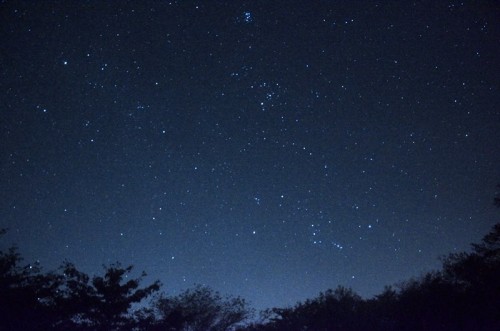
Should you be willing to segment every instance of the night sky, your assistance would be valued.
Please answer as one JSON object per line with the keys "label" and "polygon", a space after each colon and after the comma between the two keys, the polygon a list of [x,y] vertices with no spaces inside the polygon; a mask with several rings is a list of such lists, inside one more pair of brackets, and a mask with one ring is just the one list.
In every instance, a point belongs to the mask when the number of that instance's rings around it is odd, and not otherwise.
{"label": "night sky", "polygon": [[16,243],[27,262],[38,260],[47,272],[68,259],[84,272],[102,274],[102,265],[118,261],[149,273],[143,285],[158,278],[169,295],[202,283],[225,294],[241,295],[258,308],[289,305],[341,284],[367,298],[381,292],[383,287],[439,267],[439,256],[468,249],[471,242],[478,242],[499,218],[492,202],[500,176],[500,10],[497,1],[206,1],[0,1],[0,228],[9,228],[1,247]]}

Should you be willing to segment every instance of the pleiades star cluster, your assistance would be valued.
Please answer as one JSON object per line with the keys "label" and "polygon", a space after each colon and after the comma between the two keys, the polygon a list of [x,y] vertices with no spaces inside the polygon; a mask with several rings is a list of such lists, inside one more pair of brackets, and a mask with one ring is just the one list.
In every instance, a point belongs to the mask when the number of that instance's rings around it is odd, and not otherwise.
{"label": "pleiades star cluster", "polygon": [[149,273],[144,282],[160,279],[165,292],[172,294],[201,283],[223,293],[245,297],[258,309],[291,305],[340,284],[352,288],[366,299],[381,292],[384,287],[439,267],[439,256],[468,249],[471,242],[478,242],[499,218],[492,201],[500,176],[500,109],[499,105],[500,11],[496,1],[7,1],[0,1],[0,227],[10,230],[1,240],[2,249],[16,243],[27,262],[39,261],[47,272],[68,259],[89,274],[102,273],[102,265],[118,261]]}

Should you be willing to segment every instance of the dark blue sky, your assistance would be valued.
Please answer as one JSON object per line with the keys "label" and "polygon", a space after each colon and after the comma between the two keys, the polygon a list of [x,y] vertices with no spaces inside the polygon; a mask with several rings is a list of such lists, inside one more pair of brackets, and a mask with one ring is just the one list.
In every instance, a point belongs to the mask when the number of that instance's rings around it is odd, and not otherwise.
{"label": "dark blue sky", "polygon": [[2,244],[17,243],[27,261],[38,260],[49,271],[67,259],[88,273],[102,272],[101,265],[119,261],[164,282],[163,290],[171,294],[200,282],[228,294],[244,296],[258,308],[289,305],[341,284],[368,298],[386,286],[440,266],[438,256],[468,249],[469,242],[477,242],[497,220],[492,202],[496,184],[500,182],[499,7],[496,1],[64,1],[1,1],[0,52],[0,226],[11,229]]}

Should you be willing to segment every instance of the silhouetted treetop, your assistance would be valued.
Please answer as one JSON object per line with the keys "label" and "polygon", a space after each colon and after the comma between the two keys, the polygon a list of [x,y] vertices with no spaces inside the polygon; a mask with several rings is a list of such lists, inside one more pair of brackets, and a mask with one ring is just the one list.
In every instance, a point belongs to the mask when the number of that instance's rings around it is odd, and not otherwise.
{"label": "silhouetted treetop", "polygon": [[[472,251],[451,254],[444,258],[441,269],[427,273],[420,277],[403,282],[394,288],[387,286],[382,293],[367,300],[362,298],[351,289],[340,286],[320,293],[317,297],[300,302],[293,307],[268,309],[263,314],[263,322],[245,325],[255,313],[241,297],[224,296],[206,286],[197,286],[176,296],[158,295],[145,306],[145,301],[159,291],[161,284],[157,281],[145,287],[141,286],[145,272],[137,278],[130,277],[132,266],[123,267],[118,263],[104,267],[104,275],[90,276],[77,269],[74,264],[65,261],[56,272],[43,273],[38,264],[23,264],[23,260],[16,247],[11,247],[5,251],[0,251],[0,331],[32,330],[37,331],[55,330],[98,331],[279,331],[423,331],[431,330],[494,331],[500,330],[500,222],[478,243],[472,243]],[[143,304],[142,308],[133,310],[134,304]],[[500,205],[500,198],[495,196],[495,204]],[[6,231],[0,228],[0,239]]]}
{"label": "silhouetted treetop", "polygon": [[245,300],[239,297],[223,297],[217,292],[205,286],[198,285],[193,289],[189,289],[174,297],[161,297],[155,304],[157,312],[160,316],[156,326],[155,330],[198,331],[224,331],[233,329],[253,316],[253,310],[249,308]]}

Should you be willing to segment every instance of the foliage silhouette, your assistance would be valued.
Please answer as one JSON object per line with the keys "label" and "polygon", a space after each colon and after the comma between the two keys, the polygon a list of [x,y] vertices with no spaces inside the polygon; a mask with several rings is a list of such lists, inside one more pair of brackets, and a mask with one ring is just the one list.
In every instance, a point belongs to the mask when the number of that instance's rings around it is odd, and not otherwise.
{"label": "foliage silhouette", "polygon": [[253,310],[249,308],[245,300],[239,297],[223,297],[218,293],[207,287],[198,285],[193,289],[189,289],[177,296],[169,298],[164,296],[158,299],[154,305],[159,316],[155,326],[155,330],[196,331],[220,331],[231,330],[245,321],[253,315]]}
{"label": "foliage silhouette", "polygon": [[[334,330],[353,331],[407,331],[460,330],[487,331],[500,330],[500,222],[479,243],[471,245],[472,251],[451,254],[444,258],[441,270],[430,272],[419,278],[402,282],[395,288],[389,286],[380,294],[366,301],[350,289],[340,286],[333,290],[326,290],[317,297],[287,308],[273,308],[264,312],[262,322],[244,325],[255,313],[241,297],[224,297],[206,286],[199,286],[172,297],[161,294],[143,308],[134,311],[132,305],[142,303],[160,290],[159,281],[145,287],[140,287],[144,272],[139,278],[128,279],[133,266],[122,267],[119,263],[104,267],[104,275],[91,277],[77,269],[72,263],[66,262],[55,272],[43,273],[38,264],[23,264],[23,260],[16,247],[0,252],[0,331],[37,330],[116,331],[120,330],[173,331],[281,331]],[[495,197],[494,203],[500,208],[500,197]],[[0,237],[7,231],[0,229]]]}
{"label": "foliage silhouette", "polygon": [[57,298],[57,306],[61,308],[66,318],[59,323],[61,328],[79,328],[93,330],[132,330],[142,323],[142,314],[131,314],[130,310],[133,304],[140,302],[159,290],[160,285],[158,281],[144,288],[139,288],[140,283],[145,274],[143,273],[141,277],[124,282],[124,278],[132,271],[132,265],[123,269],[119,263],[106,267],[104,277],[96,276],[92,278],[77,270],[73,264],[67,262],[61,267],[64,278],[63,286],[59,288],[59,294]]}
{"label": "foliage silhouette", "polygon": [[298,303],[294,308],[276,309],[272,309],[271,312],[270,322],[271,330],[346,330],[358,326],[362,321],[357,318],[362,309],[363,302],[362,298],[351,290],[341,286],[334,290],[328,290],[312,300],[307,300],[303,303]]}
{"label": "foliage silhouette", "polygon": [[314,299],[309,299],[290,308],[276,308],[266,311],[266,322],[251,325],[240,330],[251,331],[292,331],[323,330],[366,331],[429,331],[438,330],[489,331],[500,330],[500,256],[498,248],[500,244],[500,224],[496,224],[490,233],[485,236],[480,244],[472,244],[473,251],[469,253],[452,254],[444,259],[442,270],[428,273],[419,278],[406,281],[399,284],[397,289],[386,287],[382,293],[369,300],[364,300],[351,290],[339,286],[335,291],[328,290]]}
{"label": "foliage silhouette", "polygon": [[[21,266],[22,259],[16,248],[12,247],[6,252],[0,251],[0,330],[110,330],[136,330],[145,316],[140,312],[134,315],[129,311],[133,303],[138,303],[160,289],[160,284],[156,282],[146,288],[138,288],[142,277],[124,282],[124,276],[131,272],[132,267],[122,268],[119,264],[106,267],[104,276],[91,278],[66,261],[61,268],[62,273],[49,273],[43,274],[37,265],[31,265]],[[0,234],[6,233],[3,229]]]}
{"label": "foliage silhouette", "polygon": [[[266,312],[264,322],[247,326],[241,329],[247,331],[316,330],[333,330],[356,331],[367,330],[402,331],[457,330],[492,331],[500,330],[500,224],[498,222],[479,244],[472,244],[472,251],[452,254],[444,258],[441,270],[428,273],[419,278],[400,283],[397,288],[386,287],[382,293],[369,300],[364,300],[350,290],[341,287],[320,294],[317,298],[300,303],[291,308],[271,309]],[[500,197],[495,197],[494,203],[500,208]]]}
{"label": "foliage silhouette", "polygon": [[[30,264],[22,265],[23,260],[16,247],[11,247],[5,252],[0,250],[0,330],[44,330],[50,328],[55,315],[54,307],[53,306],[55,289],[59,286],[58,279],[54,274],[42,274],[39,266]],[[0,236],[6,233],[6,229],[0,229]]]}

